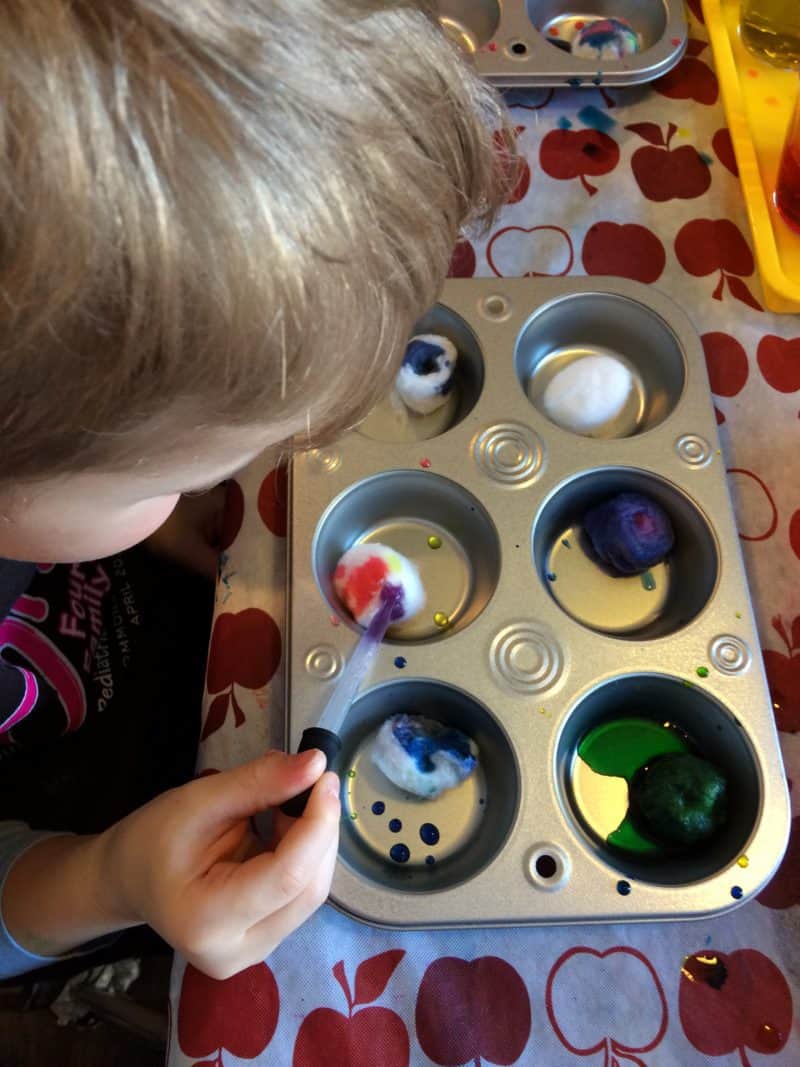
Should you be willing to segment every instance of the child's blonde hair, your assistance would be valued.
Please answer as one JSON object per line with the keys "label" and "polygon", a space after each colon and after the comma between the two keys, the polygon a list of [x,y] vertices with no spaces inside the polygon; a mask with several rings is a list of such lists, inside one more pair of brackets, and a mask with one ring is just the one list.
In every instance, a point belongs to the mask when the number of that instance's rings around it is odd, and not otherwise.
{"label": "child's blonde hair", "polygon": [[367,410],[386,383],[414,320],[436,297],[460,225],[498,205],[509,180],[509,155],[493,151],[492,130],[505,127],[501,105],[441,35],[425,3],[370,0],[0,0],[0,414],[3,480],[21,481],[82,469],[119,467],[170,450],[190,427],[281,423],[289,431],[308,420],[312,427],[350,424]]}

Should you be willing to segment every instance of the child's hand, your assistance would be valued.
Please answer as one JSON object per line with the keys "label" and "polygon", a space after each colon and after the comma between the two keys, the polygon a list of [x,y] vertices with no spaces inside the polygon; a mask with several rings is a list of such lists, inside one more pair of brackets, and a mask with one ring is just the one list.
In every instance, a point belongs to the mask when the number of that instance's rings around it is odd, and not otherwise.
{"label": "child's hand", "polygon": [[[291,932],[304,922],[327,898],[336,858],[340,811],[338,779],[331,773],[321,775],[325,758],[316,750],[292,757],[276,751],[233,770],[202,778],[163,795],[115,825],[98,839],[101,877],[107,878],[119,926],[147,922],[196,967],[212,977],[223,979],[265,958]],[[269,807],[276,807],[317,781],[302,818],[279,822],[279,839],[273,851],[264,851],[249,830],[249,818]]]}
{"label": "child's hand", "polygon": [[145,544],[154,551],[212,579],[216,578],[218,566],[220,533],[222,526],[227,490],[224,484],[202,493],[181,496],[170,516],[162,526],[146,539]]}

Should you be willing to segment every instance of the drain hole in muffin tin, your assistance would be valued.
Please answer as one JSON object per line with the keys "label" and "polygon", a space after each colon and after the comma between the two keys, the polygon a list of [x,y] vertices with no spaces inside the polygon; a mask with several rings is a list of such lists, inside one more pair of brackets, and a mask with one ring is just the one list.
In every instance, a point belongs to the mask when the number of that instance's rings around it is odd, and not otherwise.
{"label": "drain hole in muffin tin", "polygon": [[[563,610],[581,624],[597,632],[631,640],[652,639],[673,633],[685,626],[703,610],[715,590],[719,568],[717,543],[706,518],[689,498],[674,485],[654,475],[628,468],[607,468],[580,475],[558,488],[542,507],[533,528],[533,554],[535,566],[546,589]],[[674,532],[675,544],[665,560],[640,575],[619,576],[599,560],[582,526],[583,517],[593,507],[620,493],[636,492],[652,498],[668,513]]]}
{"label": "drain hole in muffin tin", "polygon": [[312,549],[316,581],[336,615],[355,626],[337,599],[330,581],[340,556],[354,544],[375,542],[384,544],[410,559],[418,567],[426,594],[426,603],[419,615],[388,630],[387,641],[409,643],[446,637],[464,628],[479,615],[494,593],[500,574],[500,545],[497,531],[489,515],[477,499],[456,483],[428,472],[403,470],[382,473],[355,485],[333,501],[320,521]]}

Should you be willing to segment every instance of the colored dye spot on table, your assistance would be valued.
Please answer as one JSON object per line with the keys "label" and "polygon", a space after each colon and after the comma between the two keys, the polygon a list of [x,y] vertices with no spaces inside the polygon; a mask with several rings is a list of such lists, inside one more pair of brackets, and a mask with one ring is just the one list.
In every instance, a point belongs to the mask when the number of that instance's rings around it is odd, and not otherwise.
{"label": "colored dye spot on table", "polygon": [[696,673],[698,677],[703,678],[707,678],[709,675],[709,669],[704,666],[700,666],[696,668]]}
{"label": "colored dye spot on table", "polygon": [[631,891],[631,887],[630,883],[626,880],[620,880],[617,884],[617,890],[620,895],[625,896],[629,895]]}
{"label": "colored dye spot on table", "polygon": [[402,823],[400,819],[394,818],[390,820],[388,825],[391,832],[396,833],[400,832],[402,829]]}
{"label": "colored dye spot on table", "polygon": [[406,845],[401,843],[393,845],[389,854],[391,859],[398,863],[407,863],[410,857],[410,851]]}
{"label": "colored dye spot on table", "polygon": [[402,656],[397,656],[394,661],[394,665],[399,669],[403,669],[407,666],[407,662],[406,658]]}
{"label": "colored dye spot on table", "polygon": [[385,809],[385,803],[382,801],[377,801],[373,803],[371,810],[376,815],[380,815],[384,813]]}

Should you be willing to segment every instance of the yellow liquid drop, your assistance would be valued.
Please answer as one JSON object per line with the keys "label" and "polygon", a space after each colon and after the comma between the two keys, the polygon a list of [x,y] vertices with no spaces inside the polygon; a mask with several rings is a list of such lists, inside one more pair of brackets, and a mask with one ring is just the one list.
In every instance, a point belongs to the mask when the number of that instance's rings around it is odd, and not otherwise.
{"label": "yellow liquid drop", "polygon": [[749,867],[749,861],[748,857],[743,855],[737,861],[738,866],[743,869]]}
{"label": "yellow liquid drop", "polygon": [[433,620],[436,626],[440,628],[444,628],[448,626],[450,621],[448,616],[442,612],[436,612],[433,617]]}
{"label": "yellow liquid drop", "polygon": [[439,549],[442,545],[441,538],[435,535],[431,535],[427,541],[429,547],[434,550]]}

